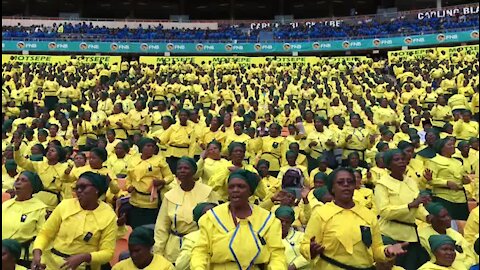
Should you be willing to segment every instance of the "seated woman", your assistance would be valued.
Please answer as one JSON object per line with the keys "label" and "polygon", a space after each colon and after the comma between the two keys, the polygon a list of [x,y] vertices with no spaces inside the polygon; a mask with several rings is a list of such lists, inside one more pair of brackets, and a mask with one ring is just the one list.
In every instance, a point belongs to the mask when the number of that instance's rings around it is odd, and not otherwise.
{"label": "seated woman", "polygon": [[270,269],[286,269],[286,260],[281,235],[281,224],[279,220],[274,218],[273,214],[258,206],[249,203],[249,198],[255,191],[259,182],[259,177],[254,173],[240,169],[229,175],[228,182],[228,194],[230,201],[214,208],[207,213],[199,220],[200,237],[192,251],[191,268],[196,270],[243,269],[259,269],[261,264]]}
{"label": "seated woman", "polygon": [[21,246],[19,242],[15,240],[11,239],[6,239],[2,240],[2,270],[24,270],[28,269],[18,264],[19,261],[21,256]]}
{"label": "seated woman", "polygon": [[33,251],[32,269],[61,269],[65,267],[80,270],[90,269],[95,270],[100,270],[102,265],[107,264],[113,257],[115,248],[117,231],[117,217],[114,211],[110,206],[99,199],[108,190],[108,183],[105,176],[91,172],[85,172],[80,177],[75,186],[76,198],[69,199],[62,201],[52,213],[38,234],[34,242]]}
{"label": "seated woman", "polygon": [[225,159],[221,158],[221,154],[222,146],[220,142],[215,140],[207,144],[205,152],[201,154],[200,158],[197,163],[198,169],[195,175],[195,179],[201,179],[202,183],[207,184],[210,178],[217,172],[219,167],[228,167],[229,161]]}
{"label": "seated woman", "polygon": [[435,257],[434,261],[430,261],[422,265],[418,270],[461,270],[466,269],[463,265],[459,265],[459,264],[455,262],[456,255],[455,248],[455,242],[450,236],[443,234],[439,235],[431,235],[428,240],[431,249]]}
{"label": "seated woman", "polygon": [[136,227],[129,236],[128,246],[130,258],[126,259],[115,264],[112,270],[137,270],[142,269],[146,270],[150,269],[161,270],[175,270],[175,267],[167,260],[162,256],[158,254],[152,254],[151,250],[154,244],[154,233],[152,229],[144,227]]}
{"label": "seated woman", "polygon": [[373,211],[374,215],[375,214],[377,213],[373,196],[373,190],[365,187],[362,183],[362,176],[361,171],[355,169],[354,173],[356,181],[356,187],[354,193],[353,199],[355,203],[364,206],[369,209]]}
{"label": "seated woman", "polygon": [[32,172],[24,171],[19,175],[14,184],[16,197],[6,201],[2,205],[2,239],[13,239],[17,241],[21,244],[23,256],[21,260],[17,260],[17,263],[25,267],[30,267],[32,255],[30,246],[33,241],[45,222],[47,206],[39,199],[32,196],[43,189],[43,185],[38,175]]}
{"label": "seated woman", "polygon": [[285,254],[287,261],[288,269],[294,269],[303,270],[310,269],[310,262],[303,257],[300,253],[300,243],[303,237],[303,232],[296,231],[292,226],[292,224],[295,220],[295,212],[291,207],[287,206],[280,206],[275,212],[276,218],[280,220],[282,227],[282,236],[283,242],[285,249]]}
{"label": "seated woman", "polygon": [[426,207],[431,216],[430,224],[429,225],[418,230],[421,244],[429,254],[432,262],[435,258],[429,246],[428,240],[431,235],[449,235],[455,242],[456,247],[461,247],[456,249],[456,257],[455,262],[463,266],[467,269],[471,267],[476,261],[475,255],[471,245],[465,239],[460,233],[451,228],[451,218],[446,208],[444,208],[440,203],[429,203]]}
{"label": "seated woman", "polygon": [[[186,235],[183,239],[183,241],[179,255],[176,260],[175,265],[176,270],[189,270],[190,268],[191,255],[193,247],[194,247],[200,236],[200,230],[196,230]],[[207,212],[211,209],[218,205],[210,202],[203,202],[198,204],[193,210],[193,220],[198,224],[200,218]]]}

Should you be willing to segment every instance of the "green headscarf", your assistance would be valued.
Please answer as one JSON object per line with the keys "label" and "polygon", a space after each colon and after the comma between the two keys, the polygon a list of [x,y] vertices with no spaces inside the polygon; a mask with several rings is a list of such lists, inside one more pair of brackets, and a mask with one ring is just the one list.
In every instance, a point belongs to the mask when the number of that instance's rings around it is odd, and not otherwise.
{"label": "green headscarf", "polygon": [[6,159],[5,165],[5,169],[8,171],[16,170],[17,166],[16,161],[12,159],[8,159],[7,161]]}
{"label": "green headscarf", "polygon": [[135,228],[132,232],[129,237],[129,245],[140,245],[144,246],[151,247],[155,244],[154,235],[154,230],[149,228],[142,226]]}
{"label": "green headscarf", "polygon": [[229,175],[228,182],[230,182],[230,180],[234,178],[238,178],[243,180],[248,184],[250,188],[251,194],[253,194],[258,186],[259,182],[258,176],[256,174],[249,171],[243,169],[239,169]]}
{"label": "green headscarf", "polygon": [[457,146],[457,149],[461,151],[461,149],[465,147],[465,146],[469,146],[471,144],[467,141],[462,140],[462,141],[459,142]]}
{"label": "green headscarf", "polygon": [[442,150],[442,149],[450,139],[451,138],[447,137],[443,139],[441,139],[436,141],[433,147],[436,152],[436,153],[440,154]]}
{"label": "green headscarf", "polygon": [[384,158],[383,156],[384,163],[387,168],[389,168],[393,159],[393,156],[397,154],[403,154],[402,150],[398,149],[390,149],[384,153]]}
{"label": "green headscarf", "polygon": [[448,244],[454,246],[455,246],[456,242],[449,236],[445,234],[442,234],[438,235],[431,235],[428,240],[432,251],[434,252],[443,245]]}
{"label": "green headscarf", "polygon": [[431,214],[435,216],[438,216],[443,209],[447,210],[442,204],[434,202],[431,202],[426,205],[425,204],[425,209]]}
{"label": "green headscarf", "polygon": [[107,151],[103,148],[101,148],[95,147],[90,150],[90,152],[95,154],[97,156],[104,162],[107,160],[108,155]]}
{"label": "green headscarf", "polygon": [[182,162],[186,164],[192,168],[193,174],[195,174],[197,170],[197,165],[194,159],[186,156],[184,156],[180,158],[177,163],[177,167],[180,162]]}
{"label": "green headscarf", "polygon": [[322,202],[322,198],[329,193],[327,186],[322,186],[324,187],[316,188],[313,192],[313,194],[317,200]]}
{"label": "green headscarf", "polygon": [[327,157],[324,155],[322,155],[316,160],[320,163],[327,163],[328,161]]}
{"label": "green headscarf", "polygon": [[156,141],[153,139],[144,137],[140,139],[137,144],[140,151],[141,152],[145,145],[151,143],[155,145],[156,145]]}
{"label": "green headscarf", "polygon": [[388,143],[381,141],[376,145],[377,150],[380,152],[381,152],[384,147],[388,145]]}
{"label": "green headscarf", "polygon": [[314,183],[317,180],[323,180],[325,184],[328,178],[328,175],[326,173],[322,172],[319,172],[315,174],[314,179]]}
{"label": "green headscarf", "polygon": [[32,161],[42,161],[44,157],[42,154],[32,154],[29,159]]}
{"label": "green headscarf", "polygon": [[2,248],[6,248],[8,251],[15,259],[17,261],[20,259],[21,255],[21,247],[20,243],[16,240],[12,239],[5,239],[3,240],[2,241]]}
{"label": "green headscarf", "polygon": [[293,209],[289,206],[281,205],[275,212],[275,216],[278,218],[282,217],[286,217],[289,218],[292,222],[295,221],[295,213]]}
{"label": "green headscarf", "polygon": [[103,175],[99,174],[89,171],[82,173],[79,178],[83,178],[86,179],[92,183],[92,184],[99,192],[98,196],[100,197],[103,194],[107,192],[109,185],[107,178]]}
{"label": "green headscarf", "polygon": [[297,155],[299,154],[291,150],[288,150],[285,155],[287,157],[299,156]]}
{"label": "green headscarf", "polygon": [[257,164],[257,168],[261,166],[262,165],[266,165],[268,169],[270,165],[269,161],[268,161],[264,159],[260,159]]}
{"label": "green headscarf", "polygon": [[44,188],[43,184],[40,178],[37,173],[29,171],[23,171],[22,174],[25,175],[31,184],[32,188],[32,194],[38,193],[38,192],[43,190]]}
{"label": "green headscarf", "polygon": [[218,205],[215,203],[208,202],[204,202],[196,205],[193,210],[193,219],[197,224],[203,213],[205,208],[211,206],[213,206],[214,207]]}
{"label": "green headscarf", "polygon": [[397,146],[399,148],[397,149],[404,150],[409,147],[413,147],[413,146],[410,142],[402,140],[402,141],[399,142]]}
{"label": "green headscarf", "polygon": [[288,193],[293,195],[295,198],[297,195],[297,193],[295,188],[291,188],[288,187],[284,188],[282,190]]}

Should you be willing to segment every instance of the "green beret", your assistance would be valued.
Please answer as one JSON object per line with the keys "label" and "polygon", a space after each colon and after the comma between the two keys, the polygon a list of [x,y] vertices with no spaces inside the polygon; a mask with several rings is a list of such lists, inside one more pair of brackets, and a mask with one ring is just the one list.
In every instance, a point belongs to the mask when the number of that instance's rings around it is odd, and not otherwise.
{"label": "green beret", "polygon": [[205,208],[209,206],[210,206],[214,207],[218,205],[217,204],[209,202],[204,202],[196,205],[193,210],[193,220],[198,223],[199,220],[203,214]]}
{"label": "green beret", "polygon": [[288,157],[298,156],[298,153],[295,152],[291,150],[289,150],[287,151],[285,156]]}
{"label": "green beret", "polygon": [[289,206],[282,205],[275,211],[275,215],[277,218],[286,217],[290,219],[292,223],[294,220],[295,222],[295,213],[293,209]]}
{"label": "green beret", "polygon": [[40,178],[37,173],[29,171],[23,171],[22,174],[27,177],[27,178],[31,184],[32,188],[32,192],[33,194],[38,193],[38,192],[43,190],[44,188],[43,184]]}
{"label": "green beret", "polygon": [[387,168],[390,167],[391,163],[393,159],[393,156],[397,154],[403,154],[402,150],[398,149],[390,149],[384,153],[384,163]]}
{"label": "green beret", "polygon": [[42,154],[32,154],[29,159],[32,161],[42,161],[44,157]]}
{"label": "green beret", "polygon": [[384,245],[393,245],[397,243],[395,240],[390,237],[382,235],[382,240]]}
{"label": "green beret", "polygon": [[4,120],[3,123],[2,128],[9,129],[11,127],[14,120],[15,119],[6,119],[8,120]]}
{"label": "green beret", "polygon": [[380,134],[382,135],[389,135],[393,136],[394,135],[392,131],[388,129],[386,130],[385,131]]}
{"label": "green beret", "polygon": [[270,162],[264,159],[260,159],[257,164],[257,168],[261,166],[262,165],[266,165],[268,169],[270,165]]}
{"label": "green beret", "polygon": [[432,251],[434,252],[443,245],[447,244],[450,245],[455,246],[456,242],[449,236],[445,234],[442,234],[438,235],[431,235],[428,240]]}
{"label": "green beret", "polygon": [[327,181],[328,175],[325,173],[323,172],[319,172],[315,174],[314,179],[314,183],[317,180],[321,180],[325,182]]}
{"label": "green beret", "polygon": [[438,216],[443,209],[447,210],[442,204],[434,202],[431,202],[424,206],[427,211],[431,214],[435,216]]}
{"label": "green beret", "polygon": [[254,193],[259,183],[259,180],[257,175],[256,174],[246,170],[242,169],[232,172],[229,176],[228,181],[229,183],[231,179],[238,178],[243,180],[249,185],[251,193],[252,194]]}
{"label": "green beret", "polygon": [[283,190],[283,191],[293,195],[295,197],[297,197],[297,193],[295,188],[286,187],[286,188],[281,189]]}
{"label": "green beret", "polygon": [[95,154],[97,156],[104,162],[107,160],[108,154],[105,148],[101,148],[95,147],[90,150],[90,152]]}
{"label": "green beret", "polygon": [[153,229],[152,229],[142,226],[135,228],[130,235],[128,244],[131,245],[140,245],[150,247],[154,245],[155,243],[154,237],[154,233]]}
{"label": "green beret", "polygon": [[428,159],[432,158],[436,156],[436,152],[433,148],[429,147],[427,147],[417,153],[417,155],[419,155],[425,158],[429,158]]}
{"label": "green beret", "polygon": [[399,142],[397,146],[398,148],[399,149],[404,150],[409,147],[413,147],[413,146],[410,142],[402,140],[402,141]]}
{"label": "green beret", "polygon": [[410,133],[409,135],[410,141],[415,141],[420,140],[420,136],[415,132],[416,133]]}
{"label": "green beret", "polygon": [[17,261],[20,259],[21,255],[21,247],[20,243],[16,240],[12,239],[6,239],[2,240],[2,249],[4,248],[8,250],[8,251],[15,259]]}
{"label": "green beret", "polygon": [[446,138],[438,140],[435,142],[433,147],[436,152],[436,153],[440,154],[441,152],[441,151],[446,144],[450,139],[451,138],[447,137]]}
{"label": "green beret", "polygon": [[329,192],[327,186],[322,186],[324,187],[316,188],[313,192],[313,194],[318,201],[322,201],[322,199],[325,195],[329,194]]}
{"label": "green beret", "polygon": [[144,137],[142,138],[138,141],[137,145],[139,148],[140,152],[141,152],[145,145],[150,143],[156,145],[156,143],[154,139]]}
{"label": "green beret", "polygon": [[6,159],[5,165],[5,169],[8,171],[16,170],[17,166],[16,161],[12,159],[8,159],[7,161]]}
{"label": "green beret", "polygon": [[459,142],[457,146],[457,150],[458,149],[460,150],[466,146],[470,146],[470,143],[467,141],[462,140],[462,141]]}
{"label": "green beret", "polygon": [[186,156],[184,156],[180,158],[177,163],[177,167],[180,162],[187,164],[193,171],[193,174],[195,174],[197,170],[197,165],[194,159]]}
{"label": "green beret", "polygon": [[89,171],[82,173],[79,178],[83,178],[91,182],[94,187],[99,191],[99,196],[107,192],[109,185],[107,178],[103,175],[99,174]]}
{"label": "green beret", "polygon": [[377,150],[380,152],[381,152],[384,147],[389,145],[388,144],[388,143],[381,141],[376,145]]}
{"label": "green beret", "polygon": [[327,163],[328,161],[326,156],[325,155],[322,155],[316,160],[320,163]]}

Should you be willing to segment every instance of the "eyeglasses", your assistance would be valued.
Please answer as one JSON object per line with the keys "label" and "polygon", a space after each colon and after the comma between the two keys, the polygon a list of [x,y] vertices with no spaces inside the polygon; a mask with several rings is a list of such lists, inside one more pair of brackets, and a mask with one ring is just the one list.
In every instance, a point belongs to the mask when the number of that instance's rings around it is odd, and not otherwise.
{"label": "eyeglasses", "polygon": [[91,186],[95,186],[92,184],[77,184],[77,185],[73,187],[73,190],[82,192],[83,191],[88,187]]}

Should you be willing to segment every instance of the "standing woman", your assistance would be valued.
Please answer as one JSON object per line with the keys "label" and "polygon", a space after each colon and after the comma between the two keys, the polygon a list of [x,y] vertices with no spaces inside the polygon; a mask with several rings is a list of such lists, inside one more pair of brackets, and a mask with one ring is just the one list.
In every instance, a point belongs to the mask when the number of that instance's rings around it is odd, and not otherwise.
{"label": "standing woman", "polygon": [[168,260],[174,264],[178,256],[182,245],[183,237],[189,233],[197,230],[197,226],[193,219],[193,210],[198,203],[203,202],[214,202],[218,201],[218,195],[208,186],[200,182],[196,182],[194,178],[197,168],[195,161],[191,158],[187,157],[182,157],[177,163],[177,168],[176,175],[180,184],[165,194],[155,225],[155,241],[154,252],[163,256]]}
{"label": "standing woman", "polygon": [[441,204],[448,210],[453,220],[467,220],[469,212],[464,184],[470,184],[470,179],[466,176],[461,162],[451,156],[455,153],[455,140],[451,137],[447,137],[436,142],[434,147],[437,153],[435,157],[431,159],[427,162],[427,166],[432,172],[432,174],[426,175],[427,181],[429,181],[433,188],[433,201]]}
{"label": "standing woman", "polygon": [[30,267],[32,255],[30,247],[36,236],[42,227],[45,221],[47,206],[36,197],[31,197],[43,189],[43,185],[38,175],[32,172],[24,171],[19,175],[14,184],[16,197],[6,201],[2,205],[2,239],[13,239],[17,241],[21,244],[23,257],[16,263],[25,267]]}
{"label": "standing woman", "polygon": [[152,193],[158,193],[173,180],[173,175],[164,157],[155,153],[158,148],[155,141],[149,138],[142,138],[138,143],[141,154],[133,156],[130,160],[128,170],[127,182],[126,186],[128,191],[131,195],[129,203],[134,207],[128,211],[127,218],[127,224],[134,228],[143,225],[150,224],[154,224],[158,215],[160,200],[159,196],[151,196]]}
{"label": "standing woman", "polygon": [[210,178],[217,172],[219,168],[228,167],[230,162],[228,160],[221,158],[221,152],[222,146],[220,142],[214,140],[207,144],[206,153],[202,153],[201,157],[197,163],[198,169],[195,175],[195,179],[201,179],[202,183],[207,184]]}
{"label": "standing woman", "polygon": [[428,203],[431,198],[427,195],[420,195],[416,181],[405,175],[407,166],[403,151],[398,149],[392,149],[384,153],[384,162],[386,166],[390,171],[390,174],[383,177],[378,181],[375,187],[374,197],[380,218],[379,223],[380,230],[382,234],[399,242],[408,242],[407,254],[396,258],[396,265],[403,267],[407,270],[415,270],[428,260],[421,246],[417,231],[416,218],[426,222],[428,213],[422,205]]}
{"label": "standing woman", "polygon": [[75,186],[76,198],[68,199],[61,202],[48,219],[38,234],[33,246],[33,256],[32,269],[59,269],[82,269],[100,270],[102,265],[107,263],[113,258],[116,241],[117,229],[117,218],[115,212],[110,206],[98,199],[108,190],[107,181],[104,176],[91,172],[85,172],[80,177]]}
{"label": "standing woman", "polygon": [[278,175],[282,162],[282,160],[285,155],[287,148],[286,142],[284,137],[280,136],[281,129],[280,124],[274,123],[269,126],[269,136],[262,137],[262,145],[261,152],[257,156],[258,160],[264,159],[270,162],[270,174],[275,177]]}
{"label": "standing woman", "polygon": [[356,183],[353,170],[341,167],[333,171],[329,176],[327,183],[328,190],[334,197],[334,201],[319,207],[315,207],[306,228],[305,234],[301,243],[300,251],[305,258],[312,260],[312,269],[332,270],[341,269],[374,269],[374,261],[386,261],[390,257],[403,254],[405,243],[388,246],[383,245],[382,239],[376,217],[370,210],[354,203],[353,198]]}
{"label": "standing woman", "polygon": [[228,192],[230,201],[214,208],[204,215],[199,221],[200,237],[192,251],[191,268],[196,270],[243,269],[259,269],[263,267],[282,270],[287,268],[282,237],[280,221],[271,213],[258,206],[249,203],[249,197],[254,193],[259,181],[258,175],[245,170],[237,170],[228,177]]}
{"label": "standing woman", "polygon": [[171,126],[160,136],[160,140],[161,144],[167,146],[166,159],[171,171],[175,171],[177,161],[183,156],[194,156],[196,144],[197,139],[195,135],[194,125],[188,122],[190,115],[189,111],[184,109],[180,109],[178,116],[179,122]]}
{"label": "standing woman", "polygon": [[21,141],[17,140],[14,143],[15,148],[14,159],[18,165],[28,171],[36,172],[39,176],[45,188],[35,196],[48,206],[48,210],[51,211],[60,203],[61,197],[62,185],[64,185],[65,177],[65,171],[69,165],[63,162],[65,159],[66,154],[63,148],[58,146],[48,147],[46,156],[48,160],[36,161],[31,161],[24,158],[18,150],[20,145]]}

